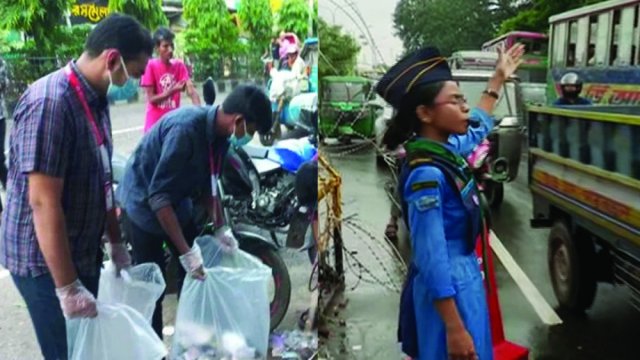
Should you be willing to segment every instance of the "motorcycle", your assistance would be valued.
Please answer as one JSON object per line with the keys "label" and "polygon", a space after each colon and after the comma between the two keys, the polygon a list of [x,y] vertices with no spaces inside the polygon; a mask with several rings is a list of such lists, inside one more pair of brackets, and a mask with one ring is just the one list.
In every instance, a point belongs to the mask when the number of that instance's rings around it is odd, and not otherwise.
{"label": "motorcycle", "polygon": [[222,181],[226,190],[236,201],[232,206],[236,211],[233,215],[245,222],[254,224],[269,231],[274,243],[281,247],[275,233],[284,231],[288,227],[298,205],[294,190],[295,175],[300,166],[317,155],[317,93],[302,94],[291,103],[291,114],[296,120],[296,127],[288,133],[287,139],[281,140],[271,147],[265,147],[249,144],[242,147],[232,147],[224,163]]}
{"label": "motorcycle", "polygon": [[[302,164],[314,158],[318,151],[308,137],[300,139],[290,139],[281,141],[271,148],[262,148],[249,145],[242,147],[231,148],[223,168],[222,185],[227,193],[232,197],[227,204],[232,218],[241,223],[255,225],[270,232],[273,243],[280,248],[285,247],[278,239],[277,234],[287,232],[291,221],[299,209],[295,189],[295,174]],[[306,243],[298,250],[308,250],[313,244]]]}

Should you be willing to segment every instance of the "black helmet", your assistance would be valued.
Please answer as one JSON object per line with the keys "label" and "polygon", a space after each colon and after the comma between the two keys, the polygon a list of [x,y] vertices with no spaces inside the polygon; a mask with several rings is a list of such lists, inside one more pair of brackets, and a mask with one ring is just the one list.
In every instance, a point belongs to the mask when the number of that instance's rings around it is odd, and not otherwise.
{"label": "black helmet", "polygon": [[[562,76],[560,81],[560,85],[562,93],[565,98],[577,98],[581,92],[583,83],[578,74],[574,72],[569,72]],[[567,87],[572,87],[576,89],[568,90]]]}

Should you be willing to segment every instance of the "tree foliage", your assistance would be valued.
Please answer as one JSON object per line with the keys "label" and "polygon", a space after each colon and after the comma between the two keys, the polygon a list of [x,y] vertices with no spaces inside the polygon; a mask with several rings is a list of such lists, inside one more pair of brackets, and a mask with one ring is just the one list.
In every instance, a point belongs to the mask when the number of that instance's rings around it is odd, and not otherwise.
{"label": "tree foliage", "polygon": [[490,10],[491,5],[489,0],[401,0],[397,5],[394,15],[394,26],[403,43],[406,50],[411,51],[427,45],[437,46],[444,55],[448,55],[456,50],[479,49],[482,43],[492,37],[495,27]]}
{"label": "tree foliage", "polygon": [[0,28],[7,30],[15,30],[22,31],[33,38],[36,44],[44,50],[50,48],[54,45],[48,40],[51,36],[52,32],[62,20],[65,12],[71,6],[71,0],[0,0],[0,9],[2,9],[2,13],[0,17]]}
{"label": "tree foliage", "polygon": [[242,28],[250,34],[251,38],[252,47],[259,49],[267,47],[272,36],[273,20],[269,0],[254,0],[249,4],[240,4],[238,11],[238,15]]}
{"label": "tree foliage", "polygon": [[511,17],[507,18],[501,25],[499,31],[501,34],[516,30],[540,32],[547,32],[549,28],[548,18],[552,16],[569,10],[604,1],[605,0],[527,0],[521,5],[524,10],[519,12]]}
{"label": "tree foliage", "polygon": [[168,20],[162,9],[162,0],[109,0],[109,12],[121,12],[133,16],[152,32],[158,27],[168,25]]}
{"label": "tree foliage", "polygon": [[184,0],[183,7],[183,17],[187,21],[188,25],[185,32],[186,51],[193,54],[202,55],[208,54],[218,58],[224,56],[229,56],[237,54],[241,48],[238,40],[239,34],[239,30],[233,22],[224,0]]}
{"label": "tree foliage", "polygon": [[[309,8],[307,0],[284,0],[282,7],[278,14],[278,27],[285,32],[293,32],[301,39],[306,38],[308,33],[309,17]],[[316,11],[313,15],[314,21],[317,21],[317,7],[313,10]]]}
{"label": "tree foliage", "polygon": [[344,75],[350,75],[355,73],[357,58],[360,48],[356,40],[348,34],[343,33],[341,26],[327,24],[321,17],[318,21],[318,35],[322,42],[321,47],[321,55],[319,61],[319,76]]}
{"label": "tree foliage", "polygon": [[240,3],[238,10],[238,18],[242,29],[249,37],[249,42],[246,48],[248,51],[248,69],[251,74],[259,74],[262,70],[263,64],[259,57],[264,51],[270,47],[270,40],[273,34],[273,25],[274,23],[269,0],[254,0],[250,3]]}

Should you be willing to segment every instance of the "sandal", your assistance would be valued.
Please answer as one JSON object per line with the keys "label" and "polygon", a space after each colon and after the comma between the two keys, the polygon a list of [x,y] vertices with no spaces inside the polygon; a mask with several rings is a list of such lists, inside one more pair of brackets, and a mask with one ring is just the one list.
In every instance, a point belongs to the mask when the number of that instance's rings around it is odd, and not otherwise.
{"label": "sandal", "polygon": [[390,240],[394,242],[397,241],[398,237],[397,232],[398,234],[398,225],[393,223],[388,223],[386,228],[385,231],[385,236]]}

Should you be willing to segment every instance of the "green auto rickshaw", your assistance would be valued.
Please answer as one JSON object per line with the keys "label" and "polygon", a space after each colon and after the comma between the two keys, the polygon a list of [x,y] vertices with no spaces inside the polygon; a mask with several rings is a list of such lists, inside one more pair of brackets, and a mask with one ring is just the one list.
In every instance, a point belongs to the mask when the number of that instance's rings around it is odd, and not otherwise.
{"label": "green auto rickshaw", "polygon": [[375,137],[374,125],[376,119],[383,110],[382,106],[373,102],[375,98],[372,81],[364,77],[352,76],[327,76],[320,79],[320,94],[319,129],[321,138],[336,138],[343,142],[348,142],[352,139],[369,139]]}

